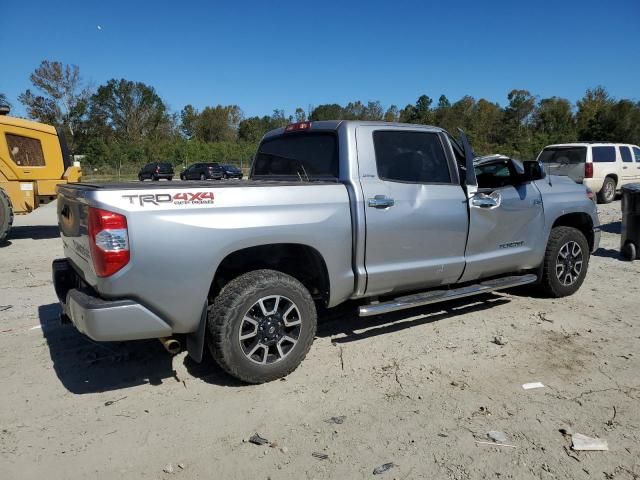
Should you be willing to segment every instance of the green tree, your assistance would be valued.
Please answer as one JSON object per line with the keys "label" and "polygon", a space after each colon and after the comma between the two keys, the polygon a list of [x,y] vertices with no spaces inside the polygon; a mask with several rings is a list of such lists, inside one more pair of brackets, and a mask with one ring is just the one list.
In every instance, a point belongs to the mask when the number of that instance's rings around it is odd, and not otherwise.
{"label": "green tree", "polygon": [[11,108],[11,104],[8,100],[6,95],[4,93],[0,93],[0,107],[4,107]]}
{"label": "green tree", "polygon": [[337,120],[344,119],[344,109],[338,104],[323,104],[325,105],[320,105],[313,109],[310,115],[310,121],[333,120]]}
{"label": "green tree", "polygon": [[295,121],[298,122],[302,122],[306,121],[306,114],[303,108],[299,107],[295,109]]}
{"label": "green tree", "polygon": [[66,65],[60,62],[44,60],[29,77],[36,90],[35,94],[30,88],[18,96],[18,100],[25,105],[28,116],[33,119],[59,127],[64,127],[69,137],[72,148],[75,144],[76,130],[87,112],[87,101],[90,95],[90,90],[84,85],[80,76],[80,71],[78,65]]}
{"label": "green tree", "polygon": [[189,104],[184,107],[180,113],[180,129],[183,134],[188,138],[192,138],[194,136],[199,113],[193,106]]}
{"label": "green tree", "polygon": [[571,104],[568,100],[556,97],[541,99],[532,115],[532,120],[535,131],[542,143],[548,144],[555,143],[565,143],[575,141],[577,138],[576,123]]}
{"label": "green tree", "polygon": [[399,120],[399,111],[397,106],[396,105],[392,105],[385,111],[383,119],[386,122],[398,122]]}
{"label": "green tree", "polygon": [[604,140],[605,131],[607,127],[603,124],[607,116],[607,112],[614,103],[614,101],[609,95],[605,88],[600,85],[592,89],[588,89],[582,99],[577,102],[577,110],[576,119],[579,140]]}
{"label": "green tree", "polygon": [[155,139],[171,134],[171,119],[165,104],[153,87],[147,85],[141,82],[111,79],[104,85],[100,86],[90,100],[90,119],[93,135],[101,135],[107,140],[114,138],[119,140],[138,141],[145,139]]}
{"label": "green tree", "polygon": [[195,129],[194,136],[199,140],[208,142],[231,141],[236,140],[239,124],[243,117],[241,109],[236,105],[225,106],[219,105],[215,107],[205,107],[199,115],[195,124]]}

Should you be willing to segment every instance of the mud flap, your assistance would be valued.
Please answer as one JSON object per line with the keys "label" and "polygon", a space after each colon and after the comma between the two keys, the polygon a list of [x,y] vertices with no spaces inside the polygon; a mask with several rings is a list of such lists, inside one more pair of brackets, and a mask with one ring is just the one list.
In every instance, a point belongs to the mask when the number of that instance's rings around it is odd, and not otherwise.
{"label": "mud flap", "polygon": [[196,331],[187,335],[187,350],[188,354],[195,362],[199,363],[202,361],[204,350],[204,346],[206,331],[206,325],[208,313],[208,305],[205,303],[198,328]]}

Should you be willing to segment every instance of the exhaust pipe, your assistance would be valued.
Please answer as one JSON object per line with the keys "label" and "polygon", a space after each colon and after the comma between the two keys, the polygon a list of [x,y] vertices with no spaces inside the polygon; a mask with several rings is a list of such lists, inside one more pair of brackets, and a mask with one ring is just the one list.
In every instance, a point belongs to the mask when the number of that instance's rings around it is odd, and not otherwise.
{"label": "exhaust pipe", "polygon": [[158,339],[160,342],[167,351],[169,353],[173,355],[180,353],[182,347],[180,341],[173,337],[163,337]]}

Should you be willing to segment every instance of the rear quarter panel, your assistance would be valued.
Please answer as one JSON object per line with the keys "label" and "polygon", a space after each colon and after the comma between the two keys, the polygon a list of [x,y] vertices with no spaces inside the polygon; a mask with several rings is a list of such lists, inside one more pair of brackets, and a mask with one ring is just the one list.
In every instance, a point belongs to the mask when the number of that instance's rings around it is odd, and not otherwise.
{"label": "rear quarter panel", "polygon": [[[175,333],[187,333],[196,330],[217,267],[228,254],[249,247],[279,243],[298,243],[315,248],[325,260],[330,280],[330,305],[335,305],[352,295],[354,282],[351,264],[351,221],[348,196],[343,184],[320,185],[303,184],[298,186],[239,187],[231,188],[184,188],[153,190],[90,191],[89,203],[127,216],[131,256],[129,264],[110,278],[88,278],[89,282],[106,298],[129,298],[137,300],[171,324]],[[164,199],[187,193],[187,197],[198,192],[212,193],[212,200],[201,203],[177,201],[155,203],[140,201],[140,195],[165,195]]]}

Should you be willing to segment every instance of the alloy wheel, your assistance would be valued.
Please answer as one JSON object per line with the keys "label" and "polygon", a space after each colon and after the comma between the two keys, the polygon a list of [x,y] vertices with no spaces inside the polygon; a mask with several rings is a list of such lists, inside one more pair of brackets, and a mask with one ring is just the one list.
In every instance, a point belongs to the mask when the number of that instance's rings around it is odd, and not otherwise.
{"label": "alloy wheel", "polygon": [[240,327],[238,337],[244,355],[250,360],[255,363],[264,365],[278,362],[285,358],[294,348],[300,337],[302,325],[302,319],[297,305],[289,298],[279,295],[271,295],[260,299],[252,305],[243,317]]}
{"label": "alloy wheel", "polygon": [[559,251],[556,262],[556,276],[562,285],[567,286],[573,285],[579,279],[583,266],[583,256],[582,249],[578,243],[574,241],[569,241],[562,246]]}

